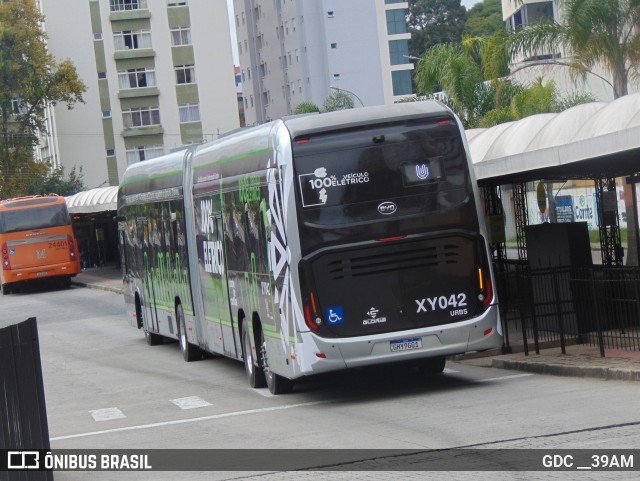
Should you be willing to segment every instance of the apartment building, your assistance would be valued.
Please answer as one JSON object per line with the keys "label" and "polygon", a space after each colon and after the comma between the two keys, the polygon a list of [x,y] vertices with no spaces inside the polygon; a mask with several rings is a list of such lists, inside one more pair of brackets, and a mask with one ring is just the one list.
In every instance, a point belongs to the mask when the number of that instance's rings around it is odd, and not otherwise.
{"label": "apartment building", "polygon": [[407,1],[387,0],[234,0],[234,17],[237,36],[237,45],[242,77],[246,125],[260,123],[289,114],[301,102],[312,102],[320,107],[332,92],[343,90],[353,95],[355,107],[388,104],[412,93],[411,76],[412,65],[408,56],[408,41],[410,37],[405,17],[408,6]]}
{"label": "apartment building", "polygon": [[225,1],[179,0],[39,0],[44,14],[49,48],[57,59],[71,58],[87,88],[84,104],[79,104],[71,111],[60,105],[54,109],[56,140],[60,164],[68,171],[74,166],[82,167],[85,185],[90,188],[106,185],[117,185],[127,165],[152,158],[189,144],[213,139],[239,126],[238,108],[227,6]]}

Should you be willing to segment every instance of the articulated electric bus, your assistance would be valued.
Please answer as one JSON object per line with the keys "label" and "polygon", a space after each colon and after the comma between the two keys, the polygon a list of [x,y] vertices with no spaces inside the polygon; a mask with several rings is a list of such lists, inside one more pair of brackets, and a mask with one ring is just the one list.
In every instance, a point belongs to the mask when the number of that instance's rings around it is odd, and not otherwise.
{"label": "articulated electric bus", "polygon": [[9,294],[23,284],[36,279],[57,279],[62,287],[70,287],[72,277],[80,272],[80,263],[77,246],[73,233],[70,218],[64,197],[53,194],[46,196],[32,196],[8,199],[0,201],[0,246],[2,258],[2,268],[0,275],[3,294]]}
{"label": "articulated electric bus", "polygon": [[233,133],[219,140],[128,167],[119,190],[118,213],[126,301],[133,325],[144,330],[148,343],[155,344],[166,338],[177,339],[186,361],[200,358],[203,351],[243,360],[251,387],[267,385],[273,394],[289,391],[295,378],[355,367],[403,361],[414,361],[425,372],[442,372],[446,356],[502,346],[502,334],[484,224],[478,203],[478,195],[464,133],[455,115],[440,103],[428,101],[288,118]]}

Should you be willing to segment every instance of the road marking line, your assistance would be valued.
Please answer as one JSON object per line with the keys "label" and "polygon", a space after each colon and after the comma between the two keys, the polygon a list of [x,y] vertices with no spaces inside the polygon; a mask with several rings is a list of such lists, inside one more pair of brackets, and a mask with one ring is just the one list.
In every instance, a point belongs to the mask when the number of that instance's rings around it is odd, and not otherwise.
{"label": "road marking line", "polygon": [[460,371],[448,368],[445,368],[443,371],[443,373],[448,374],[459,373]]}
{"label": "road marking line", "polygon": [[215,415],[169,421],[139,425],[85,433],[54,437],[50,438],[51,441],[63,440],[86,437],[119,432],[130,431],[175,425],[193,423],[204,421],[214,420],[240,416],[250,415],[296,408],[312,406],[336,402],[336,400],[319,401],[255,409],[219,414]]}
{"label": "road marking line", "polygon": [[184,410],[194,409],[209,406],[213,405],[212,404],[197,396],[189,396],[191,397],[180,398],[171,400],[171,402],[181,409]]}
{"label": "road marking line", "polygon": [[94,421],[99,422],[108,421],[118,419],[126,418],[126,416],[121,410],[116,407],[108,408],[88,411],[90,414],[94,420]]}
{"label": "road marking line", "polygon": [[483,379],[477,380],[473,382],[485,382],[498,381],[507,380],[531,376],[534,374],[530,373],[527,373],[525,374],[521,374],[513,375]]}

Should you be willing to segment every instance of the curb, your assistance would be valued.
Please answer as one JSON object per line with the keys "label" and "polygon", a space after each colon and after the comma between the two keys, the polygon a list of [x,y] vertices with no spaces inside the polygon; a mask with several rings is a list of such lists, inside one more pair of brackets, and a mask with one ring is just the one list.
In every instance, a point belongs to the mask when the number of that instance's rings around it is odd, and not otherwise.
{"label": "curb", "polygon": [[75,286],[105,291],[117,293],[118,294],[122,294],[122,289],[105,285],[96,284],[92,284],[76,281],[72,281],[71,284]]}
{"label": "curb", "polygon": [[516,370],[540,374],[573,377],[586,377],[607,380],[634,381],[640,381],[640,371],[630,369],[615,367],[583,366],[574,366],[558,364],[537,362],[526,362],[514,360],[500,359],[492,359],[492,366],[495,368]]}

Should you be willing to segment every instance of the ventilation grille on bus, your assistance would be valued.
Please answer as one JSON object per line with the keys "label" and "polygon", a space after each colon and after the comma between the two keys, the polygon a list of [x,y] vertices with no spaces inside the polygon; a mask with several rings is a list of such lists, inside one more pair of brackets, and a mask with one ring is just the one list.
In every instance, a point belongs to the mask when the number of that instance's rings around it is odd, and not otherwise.
{"label": "ventilation grille on bus", "polygon": [[398,251],[385,251],[375,255],[354,255],[326,263],[327,275],[332,280],[339,280],[406,269],[427,268],[432,268],[444,265],[458,264],[460,255],[460,245],[447,244],[437,246],[427,247],[422,246],[418,248]]}

